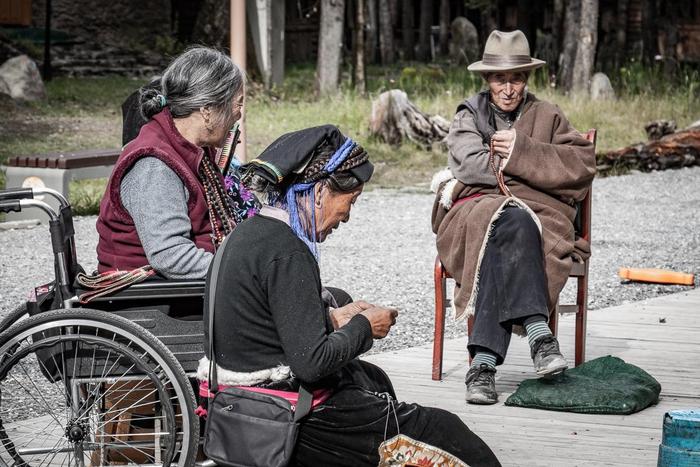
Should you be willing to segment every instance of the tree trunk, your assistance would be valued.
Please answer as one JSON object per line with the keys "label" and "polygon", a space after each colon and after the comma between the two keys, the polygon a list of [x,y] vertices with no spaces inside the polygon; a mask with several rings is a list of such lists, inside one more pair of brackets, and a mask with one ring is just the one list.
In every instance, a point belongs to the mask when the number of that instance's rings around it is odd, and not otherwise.
{"label": "tree trunk", "polygon": [[423,61],[429,61],[431,58],[431,42],[432,10],[432,0],[421,0],[420,7],[420,14],[419,37],[417,55],[417,59]]}
{"label": "tree trunk", "polygon": [[598,0],[581,0],[581,18],[576,58],[573,68],[572,91],[576,92],[588,92],[595,62],[595,55],[597,43],[598,15],[599,7]]}
{"label": "tree trunk", "polygon": [[576,60],[577,44],[579,36],[581,0],[566,0],[566,9],[564,23],[563,46],[559,61],[559,72],[557,78],[558,87],[568,93],[572,88],[573,72],[574,64]]}
{"label": "tree trunk", "polygon": [[533,0],[517,0],[517,21],[518,27],[525,35],[528,39],[531,51],[536,50],[535,34],[537,15],[535,12],[535,6]]}
{"label": "tree trunk", "polygon": [[366,28],[365,43],[366,63],[378,63],[378,38],[379,40],[378,31],[378,23],[377,0],[366,0]]}
{"label": "tree trunk", "polygon": [[395,27],[399,24],[399,0],[389,0],[390,23],[392,24],[392,35],[395,31]]}
{"label": "tree trunk", "polygon": [[402,38],[403,60],[411,60],[414,58],[415,28],[414,18],[415,14],[414,5],[414,0],[402,0]]}
{"label": "tree trunk", "polygon": [[450,0],[441,0],[440,9],[440,22],[439,45],[440,55],[445,56],[448,54],[449,31],[450,25]]}
{"label": "tree trunk", "polygon": [[628,0],[618,0],[616,16],[616,39],[615,43],[616,47],[614,63],[616,69],[622,66],[625,60],[627,45],[626,33],[627,31]]}
{"label": "tree trunk", "polygon": [[[679,25],[683,9],[680,1],[676,2],[670,2],[665,5],[665,9],[664,16],[662,20],[665,41],[663,51],[662,49],[664,78],[671,83],[674,80],[679,63],[679,58],[676,52],[676,48],[679,41]],[[689,9],[685,9],[687,12]]]}
{"label": "tree trunk", "polygon": [[434,143],[443,142],[449,130],[450,122],[438,115],[431,116],[422,112],[412,103],[408,99],[406,93],[397,89],[381,93],[377,99],[373,101],[370,122],[370,134],[389,144],[396,145],[407,139],[426,148],[430,148]]}
{"label": "tree trunk", "polygon": [[550,77],[557,74],[559,70],[558,58],[560,57],[562,40],[564,31],[564,0],[554,0],[552,23],[552,44],[553,48],[551,56],[555,59],[550,63],[548,63]]}
{"label": "tree trunk", "polygon": [[353,79],[356,92],[363,96],[366,92],[365,57],[365,0],[355,0],[355,10],[356,16],[355,27],[354,48],[353,59],[354,70]]}
{"label": "tree trunk", "polygon": [[642,58],[649,64],[653,64],[656,56],[658,53],[658,46],[657,42],[658,36],[658,19],[656,4],[656,0],[642,0],[642,37],[643,51]]}
{"label": "tree trunk", "polygon": [[201,6],[195,23],[192,41],[201,44],[221,48],[228,48],[230,44],[229,36],[230,32],[230,2],[217,0],[202,0]]}
{"label": "tree trunk", "polygon": [[483,51],[485,43],[488,37],[492,31],[498,29],[498,23],[495,16],[496,12],[494,5],[495,2],[490,2],[485,6],[481,10],[480,19],[481,23],[480,38],[480,50]]}
{"label": "tree trunk", "polygon": [[316,87],[318,94],[323,95],[337,93],[338,87],[343,39],[343,28],[345,5],[345,0],[321,0],[321,12],[316,79]]}
{"label": "tree trunk", "polygon": [[389,2],[380,0],[379,3],[379,34],[380,54],[382,66],[394,63],[395,59],[393,36],[393,29]]}

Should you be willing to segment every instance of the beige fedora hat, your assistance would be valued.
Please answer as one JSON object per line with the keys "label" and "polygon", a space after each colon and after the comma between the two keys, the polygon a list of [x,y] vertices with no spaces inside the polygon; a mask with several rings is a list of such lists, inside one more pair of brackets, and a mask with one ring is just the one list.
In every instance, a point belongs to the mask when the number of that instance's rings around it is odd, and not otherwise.
{"label": "beige fedora hat", "polygon": [[505,32],[494,30],[489,36],[486,42],[482,60],[473,63],[468,66],[468,70],[478,72],[513,71],[521,71],[533,69],[543,66],[546,62],[530,57],[530,49],[528,41],[526,37],[522,31],[518,30],[510,32]]}

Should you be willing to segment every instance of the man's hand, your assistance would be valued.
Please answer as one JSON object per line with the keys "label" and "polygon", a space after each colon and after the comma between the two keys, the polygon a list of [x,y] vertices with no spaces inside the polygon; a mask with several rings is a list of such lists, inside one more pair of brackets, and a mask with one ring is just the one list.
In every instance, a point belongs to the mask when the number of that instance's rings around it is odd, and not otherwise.
{"label": "man's hand", "polygon": [[491,139],[494,152],[501,157],[500,168],[502,169],[510,156],[510,153],[516,137],[516,132],[513,128],[508,130],[501,130],[494,133]]}
{"label": "man's hand", "polygon": [[374,306],[364,301],[356,301],[342,307],[333,309],[330,310],[330,315],[333,326],[335,330],[339,329],[347,323],[355,315]]}
{"label": "man's hand", "polygon": [[391,327],[395,324],[398,314],[398,310],[391,308],[387,308],[375,306],[361,312],[370,322],[372,330],[373,338],[378,339],[384,338],[388,333]]}

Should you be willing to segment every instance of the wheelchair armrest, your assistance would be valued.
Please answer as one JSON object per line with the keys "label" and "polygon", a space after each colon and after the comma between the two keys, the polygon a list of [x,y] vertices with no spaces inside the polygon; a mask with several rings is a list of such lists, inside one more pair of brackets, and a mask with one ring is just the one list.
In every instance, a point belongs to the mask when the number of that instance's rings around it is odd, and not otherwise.
{"label": "wheelchair armrest", "polygon": [[117,300],[131,300],[139,298],[148,299],[154,299],[182,297],[203,297],[205,289],[205,280],[176,280],[156,278],[137,283],[108,296],[97,298],[92,301]]}

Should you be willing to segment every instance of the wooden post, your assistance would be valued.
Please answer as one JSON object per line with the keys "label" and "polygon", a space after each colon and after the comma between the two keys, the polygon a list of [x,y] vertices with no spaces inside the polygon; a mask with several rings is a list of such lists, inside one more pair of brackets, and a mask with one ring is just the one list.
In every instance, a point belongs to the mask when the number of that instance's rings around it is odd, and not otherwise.
{"label": "wooden post", "polygon": [[[246,17],[245,0],[230,0],[230,47],[232,60],[236,63],[244,74],[246,73]],[[236,155],[240,158],[242,162],[247,162],[247,151],[246,142],[245,119],[246,110],[244,105],[240,122],[241,136]]]}
{"label": "wooden post", "polygon": [[52,79],[51,56],[51,17],[52,11],[51,4],[51,0],[46,0],[45,23],[44,53],[43,70],[43,77],[44,81],[48,81]]}

